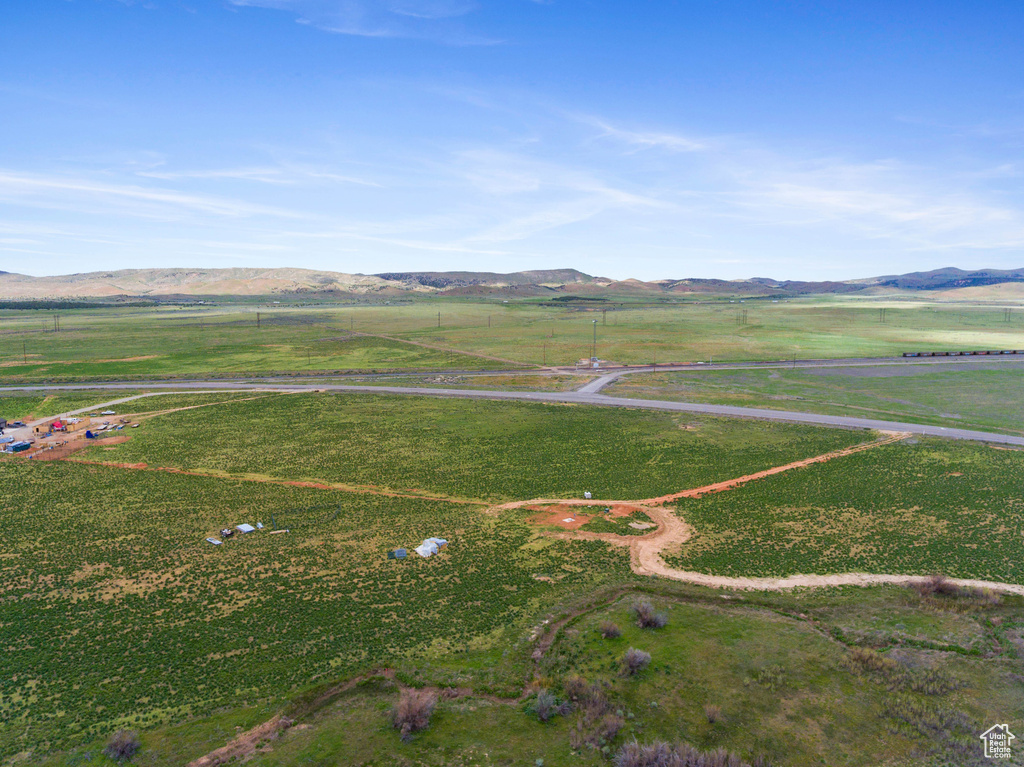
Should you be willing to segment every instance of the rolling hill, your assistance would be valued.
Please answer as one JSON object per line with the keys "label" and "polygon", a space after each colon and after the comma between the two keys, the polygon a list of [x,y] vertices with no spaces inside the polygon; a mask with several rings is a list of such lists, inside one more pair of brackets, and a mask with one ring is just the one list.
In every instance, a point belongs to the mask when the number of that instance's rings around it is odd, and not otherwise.
{"label": "rolling hill", "polygon": [[386,272],[368,275],[292,268],[250,268],[204,269],[170,268],[166,269],[133,269],[38,277],[0,271],[0,300],[41,300],[171,298],[226,296],[371,295],[390,296],[436,294],[459,296],[569,296],[592,297],[629,295],[644,298],[698,295],[781,296],[919,291],[928,291],[941,298],[969,297],[1016,298],[1022,291],[1013,284],[1024,283],[1024,269],[967,271],[955,268],[843,281],[782,281],[766,278],[731,280],[696,278],[643,281],[634,279],[616,280],[592,276],[574,269],[537,270],[508,273],[452,271]]}

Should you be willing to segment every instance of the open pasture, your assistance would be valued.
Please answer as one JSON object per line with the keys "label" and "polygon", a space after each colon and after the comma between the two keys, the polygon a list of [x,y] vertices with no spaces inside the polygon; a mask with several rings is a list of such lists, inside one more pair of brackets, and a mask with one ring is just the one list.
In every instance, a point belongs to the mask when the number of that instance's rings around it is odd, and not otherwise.
{"label": "open pasture", "polygon": [[881,447],[808,469],[788,472],[723,493],[679,501],[677,510],[696,532],[677,555],[664,555],[667,563],[679,569],[732,576],[779,576],[853,572],[903,574],[941,573],[955,577],[1017,583],[1024,583],[1024,452],[928,438]]}
{"label": "open pasture", "polygon": [[[528,508],[488,513],[490,503],[538,497],[646,498],[721,481],[865,441],[871,433],[581,406],[324,393],[275,395],[155,416],[127,442],[78,454],[88,460],[149,466],[145,469],[0,458],[8,500],[0,512],[5,541],[0,560],[0,637],[10,673],[0,690],[0,755],[70,749],[67,764],[92,764],[90,746],[119,726],[137,727],[162,748],[145,758],[162,767],[202,753],[181,726],[201,727],[278,708],[307,688],[385,666],[400,669],[404,682],[468,688],[467,699],[444,704],[438,726],[408,753],[426,756],[442,737],[451,764],[510,741],[544,748],[545,764],[602,762],[596,751],[572,757],[564,721],[536,737],[523,711],[483,695],[515,700],[533,671],[528,638],[543,617],[604,588],[657,587],[658,581],[632,576],[627,550],[597,541],[555,539],[530,524]],[[1019,582],[1022,452],[929,440],[872,449],[678,504],[679,513],[697,532],[670,565],[726,575],[783,575],[793,572],[927,572]],[[719,744],[747,753],[794,753],[792,764],[811,764],[822,752],[817,734],[792,724],[787,712],[829,705],[836,722],[858,708],[863,724],[836,729],[850,754],[876,741],[909,754],[924,736],[872,718],[887,710],[882,691],[846,674],[841,648],[802,624],[774,625],[771,615],[728,618],[676,611],[669,617],[685,634],[635,634],[617,614],[627,640],[657,656],[632,688],[616,678],[618,650],[582,634],[568,634],[540,671],[551,686],[575,672],[612,682],[618,706],[637,717],[626,734],[668,737],[672,721],[684,722],[684,736],[702,748]],[[328,764],[392,753],[397,737],[382,721],[381,690],[370,689],[315,725],[326,738],[312,741],[298,729],[255,764],[288,764],[316,755]],[[881,634],[980,651],[990,640],[959,618],[888,620],[885,612],[838,606],[831,617],[841,635],[877,643]],[[452,541],[446,551],[431,559],[387,560],[387,551],[433,535]],[[729,650],[709,666],[700,652],[684,663],[675,642],[693,646],[693,632]],[[268,529],[213,546],[202,540],[227,525],[261,521]],[[998,667],[962,671],[992,683],[997,703],[1016,706]],[[704,703],[722,705],[732,729],[699,725]],[[781,675],[793,689],[781,697],[760,692],[762,666],[768,684]],[[969,695],[951,702],[980,720],[991,711]],[[286,484],[294,482],[362,486],[362,493]],[[354,745],[343,728],[361,722],[369,736]],[[735,681],[735,694],[718,702],[708,692]],[[478,708],[484,724],[465,731]],[[176,474],[161,468],[205,472],[214,476]],[[626,518],[600,522],[620,530]]]}
{"label": "open pasture", "polygon": [[60,311],[59,333],[48,310],[0,310],[0,369],[5,379],[15,381],[100,379],[385,370],[478,370],[543,365],[570,365],[592,354],[596,319],[598,357],[618,363],[639,364],[709,360],[746,360],[895,355],[909,349],[1024,348],[1024,312],[1006,314],[1003,307],[958,303],[894,302],[816,297],[777,302],[763,300],[729,301],[724,299],[647,305],[621,303],[556,306],[549,302],[448,299],[421,300],[394,305],[376,304],[302,306],[233,305],[198,307],[114,308]]}
{"label": "open pasture", "polygon": [[879,304],[864,300],[815,297],[776,303],[764,300],[692,302],[639,307],[619,306],[603,311],[601,306],[557,308],[546,305],[509,305],[495,318],[492,306],[473,304],[458,307],[439,329],[427,323],[431,315],[414,316],[412,307],[391,313],[378,309],[367,310],[368,322],[384,325],[389,334],[412,340],[430,340],[465,351],[502,355],[525,363],[569,365],[591,356],[596,321],[598,357],[620,364],[643,364],[673,362],[771,360],[799,358],[831,358],[898,355],[907,350],[939,350],[965,348],[1023,348],[1024,338],[1024,311],[1007,316],[1002,307],[916,303],[885,303],[885,322],[880,322]]}
{"label": "open pasture", "polygon": [[[488,671],[477,674],[477,683],[503,693],[522,684],[522,669],[501,652],[516,643],[537,610],[555,595],[629,573],[623,556],[597,543],[547,541],[540,547],[518,514],[490,518],[471,506],[183,476],[56,463],[3,462],[6,501],[0,514],[5,540],[0,567],[0,640],[4,648],[4,681],[0,690],[0,754],[72,745],[121,726],[144,727],[268,699],[281,700],[303,687],[377,665],[446,654],[486,658]],[[451,540],[447,551],[429,560],[388,561],[386,551],[399,546],[412,547],[431,534]],[[203,540],[221,528],[244,522],[265,522],[267,530],[235,537],[216,547]],[[268,533],[273,513],[304,522],[290,533]],[[313,516],[298,512],[326,504],[339,512]]]}
{"label": "open pasture", "polygon": [[861,366],[799,369],[731,370],[688,372],[638,373],[623,377],[602,391],[607,395],[652,399],[664,399],[787,410],[951,426],[1013,434],[1024,434],[1024,362],[966,362],[937,365]]}
{"label": "open pasture", "polygon": [[258,374],[360,370],[444,369],[473,370],[515,367],[513,363],[463,355],[456,351],[349,333],[349,318],[332,309],[234,309],[115,309],[60,311],[60,331],[46,325],[50,312],[0,311],[0,365],[4,381],[62,381]]}
{"label": "open pasture", "polygon": [[[1020,609],[955,605],[947,601],[924,601],[908,591],[893,589],[868,595],[850,591],[786,596],[770,601],[758,596],[699,603],[653,598],[654,606],[668,617],[665,629],[638,629],[630,611],[635,595],[575,621],[545,663],[550,675],[566,681],[578,676],[605,685],[619,710],[625,712],[625,741],[682,740],[706,752],[722,746],[750,760],[762,755],[772,765],[910,765],[979,765],[977,737],[995,717],[1024,715],[1024,696],[1015,675],[1021,665],[1013,654],[1000,652],[987,622],[1020,616]],[[878,626],[871,639],[843,633],[831,612],[836,602],[868,619],[884,610],[893,621],[888,627]],[[621,676],[619,658],[629,646],[651,653],[651,667],[632,678]],[[979,638],[975,644],[948,642],[936,653],[927,638],[952,622]],[[599,630],[607,621],[619,626],[623,636],[605,640]],[[974,655],[981,649],[995,657],[985,663]],[[876,655],[868,647],[890,651]]]}
{"label": "open pasture", "polygon": [[[473,654],[401,663],[392,676],[377,675],[330,698],[253,755],[248,763],[261,767],[313,764],[416,764],[437,766],[487,764],[557,767],[606,765],[623,743],[682,740],[705,752],[722,747],[749,761],[761,756],[770,764],[792,767],[839,763],[856,767],[963,767],[983,764],[976,736],[994,720],[1019,718],[1024,712],[1020,685],[1021,657],[1010,639],[1024,621],[1020,598],[1009,597],[999,604],[941,596],[924,597],[901,587],[729,595],[661,581],[602,591],[566,604],[571,616],[547,654],[537,663],[535,680],[522,699],[486,696],[473,689],[480,665]],[[253,725],[260,711],[266,720],[273,709],[252,707],[143,732],[143,750],[135,762],[144,767],[176,767],[232,737],[231,724]],[[403,744],[388,720],[388,711],[405,685],[454,687],[454,697],[442,696],[428,728]],[[615,735],[601,742],[588,715],[587,691],[580,683],[599,685]],[[101,767],[96,741],[44,762],[47,767]],[[542,724],[533,711],[538,687],[551,690],[559,701],[572,701],[573,709]],[[668,618],[666,627],[657,630],[637,628],[631,607],[644,598]],[[651,653],[651,665],[634,676],[622,676],[620,659],[629,646]],[[622,635],[608,639],[600,633],[611,622]]]}
{"label": "open pasture", "polygon": [[349,393],[343,394],[292,394],[181,412],[148,422],[144,434],[109,451],[88,451],[83,457],[99,460],[293,480],[347,483],[394,491],[419,490],[451,497],[505,501],[544,497],[580,497],[589,490],[598,498],[644,498],[732,478],[764,468],[855,444],[869,438],[864,432],[708,418],[697,421],[690,416],[596,407],[518,402],[496,402]]}

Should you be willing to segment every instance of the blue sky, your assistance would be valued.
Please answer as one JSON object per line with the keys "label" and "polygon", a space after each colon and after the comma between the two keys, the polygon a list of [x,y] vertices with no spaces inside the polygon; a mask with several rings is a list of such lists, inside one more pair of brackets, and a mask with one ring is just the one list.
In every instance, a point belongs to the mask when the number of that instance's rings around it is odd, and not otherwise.
{"label": "blue sky", "polygon": [[843,279],[951,266],[1024,267],[1024,3],[1015,2],[858,2],[483,0],[9,0],[0,5],[0,269],[38,275],[142,267],[288,266],[362,273],[403,270],[513,270],[570,267],[613,278],[752,277]]}

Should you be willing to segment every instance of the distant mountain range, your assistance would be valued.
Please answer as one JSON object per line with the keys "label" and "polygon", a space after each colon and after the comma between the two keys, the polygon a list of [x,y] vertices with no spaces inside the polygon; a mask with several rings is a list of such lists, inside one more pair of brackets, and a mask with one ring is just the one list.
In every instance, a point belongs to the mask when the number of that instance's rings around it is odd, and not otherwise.
{"label": "distant mountain range", "polygon": [[487,272],[391,272],[369,275],[286,268],[233,268],[229,269],[141,269],[42,277],[0,272],[0,300],[164,299],[224,296],[320,296],[367,295],[398,296],[410,294],[536,296],[594,298],[619,296],[680,297],[687,295],[786,296],[816,294],[883,294],[910,291],[967,291],[1003,286],[1007,288],[984,291],[984,295],[1024,296],[1024,287],[1012,289],[1012,283],[1024,283],[1024,269],[967,271],[954,268],[844,281],[779,281],[765,277],[742,280],[674,279],[650,281],[616,280],[588,275],[574,269],[537,270],[503,274]]}

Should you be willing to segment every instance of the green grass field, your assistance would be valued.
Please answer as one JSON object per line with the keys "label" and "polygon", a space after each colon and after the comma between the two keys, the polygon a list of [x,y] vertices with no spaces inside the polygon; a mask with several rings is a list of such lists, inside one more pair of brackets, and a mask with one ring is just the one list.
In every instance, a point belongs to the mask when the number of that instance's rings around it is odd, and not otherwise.
{"label": "green grass field", "polygon": [[[150,418],[121,445],[91,447],[74,459],[147,464],[154,471],[0,457],[6,502],[0,506],[0,644],[5,648],[0,700],[0,758],[63,767],[106,764],[101,745],[121,725],[143,731],[139,765],[178,767],[317,690],[361,672],[388,666],[399,683],[464,689],[460,697],[442,702],[431,728],[404,745],[385,721],[396,683],[376,680],[318,708],[252,763],[257,765],[442,764],[602,765],[627,739],[683,738],[700,748],[723,747],[785,765],[827,764],[832,747],[850,765],[968,764],[957,749],[979,723],[1020,717],[1024,602],[921,597],[903,588],[734,596],[631,575],[627,550],[592,541],[553,539],[528,524],[529,510],[484,513],[489,502],[540,497],[644,498],[719,481],[871,439],[870,433],[607,408],[354,394],[202,395],[186,393],[136,400],[148,409],[225,402]],[[931,573],[1020,581],[1023,453],[926,439],[872,450],[678,504],[697,534],[670,564],[726,574],[867,571]],[[596,748],[573,748],[572,715],[541,725],[517,698],[533,674],[560,694],[573,673],[604,683],[614,711],[622,710],[622,732]],[[669,627],[656,633],[630,627],[620,593],[651,589],[669,614]],[[583,609],[539,666],[530,658],[536,626]],[[876,672],[850,662],[850,644],[882,649],[912,670]],[[427,535],[449,539],[447,551],[432,559],[387,560],[389,549],[414,546]],[[617,675],[617,658],[630,644],[653,654],[652,668],[629,680]],[[933,694],[914,689],[916,668],[931,665],[965,683]],[[349,484],[438,496],[437,500],[284,485],[293,481]],[[238,522],[263,522],[268,529],[212,546],[202,539]],[[592,630],[606,618],[620,623],[623,639],[603,641]],[[721,726],[702,721],[705,702],[723,707]],[[163,467],[212,473],[199,477],[156,470]],[[65,403],[107,393],[74,393]],[[623,519],[600,522],[625,533]]]}
{"label": "green grass field", "polygon": [[[369,666],[448,654],[479,659],[488,669],[474,675],[481,688],[501,692],[523,683],[516,662],[503,663],[502,652],[521,638],[534,614],[554,596],[628,573],[624,557],[598,543],[546,541],[539,547],[518,513],[487,518],[478,507],[288,487],[57,463],[4,462],[1,470],[8,499],[1,513],[6,542],[0,572],[5,679],[0,705],[0,750],[6,757],[21,750],[68,746],[123,725],[142,728],[270,698],[280,700],[301,688]],[[213,547],[203,539],[241,521],[270,523],[273,514],[289,524],[289,534],[252,533]],[[431,534],[451,540],[448,550],[437,558],[388,561],[386,551],[399,546],[412,547]]]}
{"label": "green grass field", "polygon": [[951,426],[1024,435],[1024,363],[1002,361],[929,365],[714,371],[632,374],[617,380],[602,393],[617,396],[688,401],[820,413]]}
{"label": "green grass field", "polygon": [[[560,767],[606,765],[621,743],[683,740],[704,751],[724,748],[749,760],[759,756],[772,765],[804,766],[839,763],[853,767],[961,767],[984,764],[976,736],[993,721],[1018,720],[1024,712],[1024,695],[1018,681],[1022,655],[1009,638],[1023,626],[1024,606],[1018,598],[992,604],[947,597],[922,597],[907,589],[844,589],[792,594],[753,594],[726,600],[706,590],[667,584],[659,587],[639,586],[623,596],[610,591],[568,624],[537,670],[536,686],[552,689],[560,699],[573,699],[570,687],[575,678],[599,685],[619,732],[605,747],[574,747],[574,733],[591,736],[586,704],[577,696],[573,711],[542,724],[530,711],[536,697],[500,699],[472,693],[439,703],[429,728],[403,744],[386,716],[397,697],[397,684],[471,686],[476,672],[472,662],[455,671],[451,663],[402,666],[395,682],[379,676],[333,698],[256,754],[250,763],[262,767],[302,765],[502,765]],[[143,751],[134,762],[145,767],[177,766],[231,738],[234,723],[246,728],[270,716],[272,709],[253,707],[143,733]],[[669,617],[667,627],[654,631],[635,627],[629,609],[638,598],[648,598]],[[44,763],[48,765],[105,765],[98,740]],[[634,677],[622,677],[618,660],[629,646],[643,649],[652,655],[651,666]],[[598,629],[609,620],[621,628],[622,637],[604,640]],[[710,722],[704,706],[718,706],[717,721]]]}
{"label": "green grass field", "polygon": [[917,443],[886,446],[816,466],[788,472],[726,492],[678,502],[677,510],[695,529],[695,534],[678,555],[664,557],[676,568],[727,575],[783,576],[800,573],[818,574],[848,572],[924,574],[935,572],[953,576],[1017,583],[1024,583],[1024,451],[1000,450],[978,444],[926,439]]}
{"label": "green grass field", "polygon": [[89,451],[84,456],[101,460],[270,477],[379,486],[391,490],[423,490],[451,497],[496,500],[523,500],[535,497],[580,497],[589,489],[597,498],[622,499],[644,498],[702,485],[853,444],[871,438],[864,432],[775,424],[753,424],[722,419],[703,419],[700,429],[683,429],[694,420],[690,416],[627,410],[520,402],[494,402],[363,394],[293,394],[188,411],[147,423],[132,440],[107,451]]}
{"label": "green grass field", "polygon": [[777,302],[758,300],[669,303],[653,306],[615,306],[611,311],[526,301],[430,300],[394,305],[278,307],[233,305],[201,307],[115,308],[60,311],[60,332],[53,332],[52,311],[0,310],[0,369],[5,380],[22,381],[308,373],[356,370],[483,370],[522,365],[569,365],[591,356],[596,324],[598,357],[621,363],[786,359],[804,357],[890,356],[909,349],[1024,348],[1024,316],[1005,315],[1003,308],[965,303],[888,302],[884,322],[880,322],[879,301],[816,297]]}

